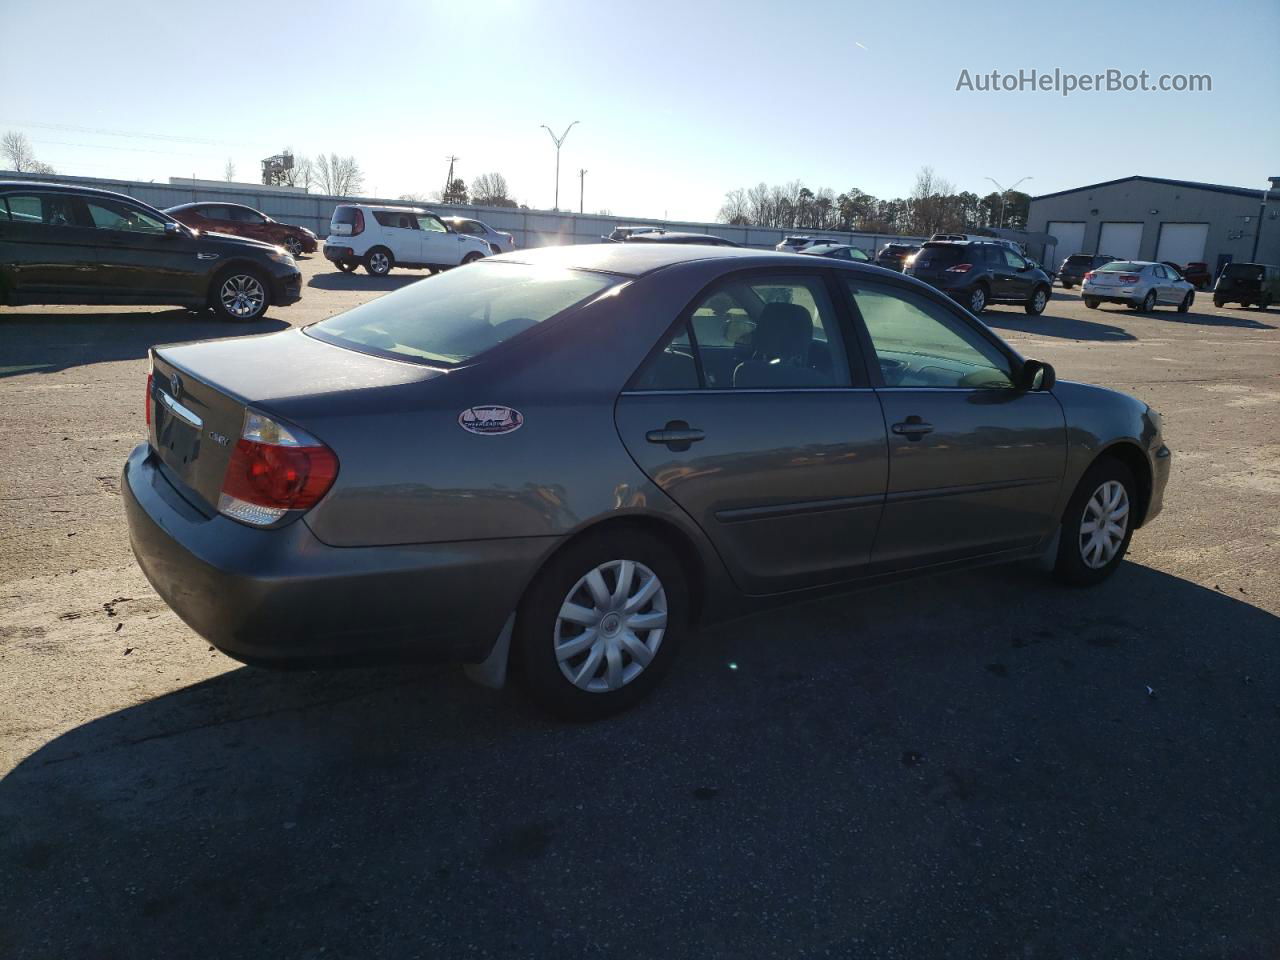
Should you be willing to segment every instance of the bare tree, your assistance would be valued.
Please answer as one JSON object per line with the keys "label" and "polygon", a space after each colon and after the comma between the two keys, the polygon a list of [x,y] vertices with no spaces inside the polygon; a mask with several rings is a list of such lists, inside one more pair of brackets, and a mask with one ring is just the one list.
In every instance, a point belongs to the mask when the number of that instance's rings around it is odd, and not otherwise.
{"label": "bare tree", "polygon": [[431,198],[424,194],[420,193],[403,193],[398,196],[399,200],[415,203],[419,203],[428,202]]}
{"label": "bare tree", "polygon": [[914,187],[909,198],[911,229],[916,233],[927,236],[939,231],[948,225],[948,207],[954,206],[948,202],[954,195],[955,189],[953,184],[935,173],[932,167],[923,165],[917,173]]}
{"label": "bare tree", "polygon": [[327,155],[321,154],[315,160],[315,174],[318,185],[325,194],[335,196],[349,196],[358,192],[363,186],[363,173],[354,156],[341,157],[334,152]]}
{"label": "bare tree", "polygon": [[495,172],[479,175],[473,180],[471,186],[471,199],[474,204],[485,206],[510,207],[514,208],[518,205],[515,200],[511,198],[507,181],[502,174]]}
{"label": "bare tree", "polygon": [[236,168],[232,159],[228,157],[224,169],[224,180],[228,182],[232,182],[235,180]]}
{"label": "bare tree", "polygon": [[46,174],[52,174],[56,172],[53,167],[36,159],[31,143],[24,133],[17,131],[7,131],[0,140],[0,150],[13,170],[19,172]]}
{"label": "bare tree", "polygon": [[[295,154],[293,167],[284,173],[284,181],[286,185],[308,189],[315,182],[315,168],[312,160],[305,156]],[[289,149],[286,153],[293,153]]]}
{"label": "bare tree", "polygon": [[717,216],[717,222],[733,225],[745,225],[750,223],[750,203],[745,190],[739,188],[725,193],[725,200]]}

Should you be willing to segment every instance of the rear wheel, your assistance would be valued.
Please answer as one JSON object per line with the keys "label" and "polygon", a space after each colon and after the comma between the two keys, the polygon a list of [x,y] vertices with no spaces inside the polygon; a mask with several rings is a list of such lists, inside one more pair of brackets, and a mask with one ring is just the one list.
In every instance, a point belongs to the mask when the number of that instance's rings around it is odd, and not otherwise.
{"label": "rear wheel", "polygon": [[633,705],[650,692],[668,668],[686,629],[688,604],[680,562],[661,540],[648,534],[631,531],[584,538],[553,557],[530,585],[517,614],[515,640],[529,694],[543,709],[562,717],[582,720],[603,717]]}
{"label": "rear wheel", "polygon": [[284,245],[290,254],[296,258],[300,256],[303,252],[303,244],[300,238],[292,236],[286,238]]}
{"label": "rear wheel", "polygon": [[1188,313],[1194,301],[1194,291],[1188,291],[1178,308],[1178,313]]}
{"label": "rear wheel", "polygon": [[1025,310],[1027,314],[1034,315],[1042,314],[1046,307],[1050,296],[1048,288],[1042,286],[1036,288],[1031,297],[1025,305]]}
{"label": "rear wheel", "polygon": [[974,288],[970,293],[968,300],[968,306],[971,312],[976,315],[980,314],[985,310],[987,303],[987,292],[985,286],[979,285]]}
{"label": "rear wheel", "polygon": [[1131,471],[1119,460],[1105,456],[1092,465],[1080,482],[1064,514],[1054,572],[1060,580],[1075,586],[1090,586],[1106,580],[1121,563],[1129,545],[1133,530],[1136,485]]}
{"label": "rear wheel", "polygon": [[1225,301],[1221,298],[1216,295],[1213,299],[1214,306],[1218,308],[1223,308]]}
{"label": "rear wheel", "polygon": [[1085,296],[1083,299],[1087,308],[1092,309],[1098,309],[1100,302],[1099,298]]}
{"label": "rear wheel", "polygon": [[1143,299],[1139,308],[1143,312],[1153,312],[1156,302],[1156,296],[1154,290],[1148,292]]}
{"label": "rear wheel", "polygon": [[1074,288],[1074,284],[1070,282],[1062,281],[1062,288],[1069,290]]}
{"label": "rear wheel", "polygon": [[391,252],[384,247],[376,247],[368,251],[364,259],[364,265],[367,272],[372,275],[381,277],[388,275],[393,265],[393,258]]}
{"label": "rear wheel", "polygon": [[1257,305],[1257,309],[1265,311],[1269,307],[1271,300],[1270,296],[1268,295],[1260,299]]}
{"label": "rear wheel", "polygon": [[235,267],[219,275],[212,288],[211,307],[221,318],[235,322],[250,322],[264,315],[268,305],[267,282],[257,270],[249,267]]}
{"label": "rear wheel", "polygon": [[341,260],[333,262],[336,268],[341,271],[349,273],[354,271],[359,265],[357,261],[351,260]]}

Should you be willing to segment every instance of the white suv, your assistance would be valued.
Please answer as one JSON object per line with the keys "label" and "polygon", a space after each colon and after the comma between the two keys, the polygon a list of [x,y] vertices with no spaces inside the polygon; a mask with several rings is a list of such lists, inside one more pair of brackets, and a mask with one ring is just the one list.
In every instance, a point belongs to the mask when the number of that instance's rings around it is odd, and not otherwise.
{"label": "white suv", "polygon": [[455,232],[433,213],[419,208],[345,204],[337,206],[331,218],[330,231],[323,248],[324,256],[345,272],[354,271],[361,263],[371,275],[386,276],[394,266],[440,270],[478,260],[490,252],[490,246],[480,238]]}

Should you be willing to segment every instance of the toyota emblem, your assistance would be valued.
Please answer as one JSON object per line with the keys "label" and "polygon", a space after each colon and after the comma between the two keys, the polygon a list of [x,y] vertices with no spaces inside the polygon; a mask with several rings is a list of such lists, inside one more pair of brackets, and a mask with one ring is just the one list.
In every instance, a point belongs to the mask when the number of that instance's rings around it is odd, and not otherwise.
{"label": "toyota emblem", "polygon": [[171,395],[176,399],[180,395],[182,388],[182,381],[177,373],[173,373],[170,378],[169,384],[171,389]]}

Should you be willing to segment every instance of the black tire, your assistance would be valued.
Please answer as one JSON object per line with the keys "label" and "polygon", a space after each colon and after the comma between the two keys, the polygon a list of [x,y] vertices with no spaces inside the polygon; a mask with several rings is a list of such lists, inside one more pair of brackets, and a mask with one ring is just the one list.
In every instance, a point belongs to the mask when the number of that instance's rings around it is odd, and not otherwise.
{"label": "black tire", "polygon": [[491,251],[493,255],[499,255],[503,252],[500,247],[496,244],[490,244]]}
{"label": "black tire", "polygon": [[252,322],[262,318],[270,305],[270,283],[264,274],[255,267],[234,265],[217,275],[210,287],[209,298],[210,307],[223,320],[240,323]]}
{"label": "black tire", "polygon": [[1257,304],[1257,309],[1263,311],[1267,310],[1271,302],[1270,296],[1268,295],[1261,298]]}
{"label": "black tire", "polygon": [[1097,298],[1087,296],[1083,298],[1087,308],[1092,309],[1098,309],[1101,301]]}
{"label": "black tire", "polygon": [[1156,296],[1153,289],[1146,295],[1141,303],[1137,308],[1142,312],[1149,313],[1154,311],[1156,303]]}
{"label": "black tire", "polygon": [[369,274],[380,277],[388,275],[394,265],[394,257],[386,247],[377,246],[368,251],[363,259],[364,268]]}
{"label": "black tire", "polygon": [[1218,308],[1222,308],[1225,302],[1222,298],[1215,296],[1213,299],[1214,306]]}
{"label": "black tire", "polygon": [[[1137,486],[1132,473],[1122,461],[1103,454],[1084,474],[1065,511],[1061,523],[1058,551],[1053,574],[1061,581],[1073,586],[1093,586],[1110,577],[1123,560],[1132,537],[1136,507]],[[1125,489],[1128,511],[1123,538],[1113,557],[1101,567],[1092,567],[1085,561],[1082,526],[1087,521],[1086,512],[1089,502],[1102,486],[1111,481],[1119,482]]]}
{"label": "black tire", "polygon": [[989,297],[989,292],[984,284],[980,283],[970,291],[966,304],[971,313],[975,315],[979,315],[985,311]]}
{"label": "black tire", "polygon": [[1024,306],[1025,312],[1030,315],[1039,315],[1043,313],[1051,296],[1051,292],[1048,287],[1038,286],[1033,291],[1031,296]]}
{"label": "black tire", "polygon": [[1062,287],[1067,290],[1073,289],[1074,284],[1070,282],[1062,281]]}
{"label": "black tire", "polygon": [[1177,308],[1179,313],[1188,313],[1194,301],[1194,291],[1188,291],[1183,300]]}
{"label": "black tire", "polygon": [[[671,663],[688,628],[688,602],[684,573],[678,558],[668,546],[655,536],[639,531],[624,531],[611,534],[589,535],[552,557],[528,587],[517,614],[514,639],[515,653],[523,669],[523,680],[532,699],[545,711],[565,719],[586,720],[601,718],[633,706],[659,683]],[[666,606],[666,626],[649,663],[616,689],[593,692],[578,686],[563,672],[556,651],[557,623],[562,607],[573,597],[584,598],[580,582],[600,566],[626,560],[642,565],[658,577]],[[567,660],[568,669],[583,669],[594,654],[591,647]],[[640,663],[628,654],[620,655],[621,670],[627,671]],[[609,581],[607,572],[601,575],[610,593],[617,589],[617,578]],[[596,660],[607,672],[608,657],[601,653]],[[646,644],[652,633],[643,630]],[[605,673],[597,681],[606,682]]]}
{"label": "black tire", "polygon": [[461,265],[467,265],[484,258],[484,254],[477,252],[473,252],[466,255],[461,262]]}
{"label": "black tire", "polygon": [[292,236],[285,238],[283,246],[292,256],[296,258],[301,256],[303,252],[303,244],[300,238]]}
{"label": "black tire", "polygon": [[340,260],[334,262],[335,267],[342,272],[350,273],[355,271],[359,265],[358,261],[350,260]]}

